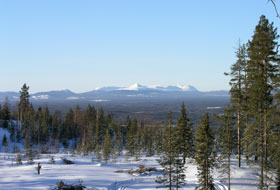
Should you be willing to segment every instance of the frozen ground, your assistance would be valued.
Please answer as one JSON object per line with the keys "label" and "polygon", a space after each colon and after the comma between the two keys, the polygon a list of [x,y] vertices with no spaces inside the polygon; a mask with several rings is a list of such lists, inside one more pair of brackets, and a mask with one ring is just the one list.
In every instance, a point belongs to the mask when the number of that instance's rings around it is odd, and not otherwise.
{"label": "frozen ground", "polygon": [[[130,190],[134,189],[155,190],[158,185],[155,181],[155,179],[159,172],[150,173],[149,175],[137,176],[131,175],[127,173],[116,173],[115,170],[123,170],[136,169],[139,164],[145,165],[147,167],[159,167],[155,157],[142,157],[140,161],[127,160],[124,156],[120,158],[114,163],[110,163],[106,164],[101,162],[91,162],[91,156],[73,156],[65,154],[57,154],[53,155],[56,161],[55,165],[49,163],[50,157],[49,155],[41,155],[40,159],[35,159],[33,165],[28,165],[25,160],[22,165],[17,166],[15,163],[15,154],[7,153],[0,153],[0,190],[7,190],[32,189],[53,189],[58,181],[62,180],[64,182],[72,184],[82,179],[84,185],[88,187],[94,187],[99,190]],[[241,169],[236,166],[236,159],[233,162],[233,167],[234,171],[232,179],[232,190],[256,190],[258,181],[256,167],[248,167],[245,163]],[[186,180],[186,184],[183,189],[193,190],[197,186],[196,167],[189,159],[187,163]],[[217,190],[227,190],[227,189],[224,179],[219,177],[215,170],[215,186]],[[76,163],[73,165],[66,165],[60,160],[63,156]],[[42,165],[41,175],[37,175],[35,168],[39,161]]]}

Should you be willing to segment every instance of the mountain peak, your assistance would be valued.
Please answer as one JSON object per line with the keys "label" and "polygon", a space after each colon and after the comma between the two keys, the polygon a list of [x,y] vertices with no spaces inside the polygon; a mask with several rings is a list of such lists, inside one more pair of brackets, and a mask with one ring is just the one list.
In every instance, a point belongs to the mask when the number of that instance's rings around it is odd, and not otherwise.
{"label": "mountain peak", "polygon": [[181,91],[198,91],[195,87],[190,85],[186,86],[182,85],[176,85],[181,89],[183,90]]}
{"label": "mountain peak", "polygon": [[141,85],[137,83],[134,84],[126,88],[121,88],[118,90],[128,90],[137,91],[146,89],[147,87]]}

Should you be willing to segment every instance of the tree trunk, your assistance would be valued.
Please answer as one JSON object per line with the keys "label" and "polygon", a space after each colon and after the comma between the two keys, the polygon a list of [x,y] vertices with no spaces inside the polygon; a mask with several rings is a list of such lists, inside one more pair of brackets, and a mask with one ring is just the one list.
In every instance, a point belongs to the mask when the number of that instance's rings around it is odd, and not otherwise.
{"label": "tree trunk", "polygon": [[240,169],[241,165],[241,142],[240,127],[240,110],[238,110],[237,121],[237,129],[238,143],[238,166]]}

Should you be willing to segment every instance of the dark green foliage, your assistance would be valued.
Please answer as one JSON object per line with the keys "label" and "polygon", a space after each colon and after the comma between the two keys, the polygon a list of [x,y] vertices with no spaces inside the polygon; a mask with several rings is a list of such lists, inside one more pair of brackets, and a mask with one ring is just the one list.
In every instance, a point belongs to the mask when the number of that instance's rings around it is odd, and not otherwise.
{"label": "dark green foliage", "polygon": [[210,127],[209,117],[208,114],[207,114],[202,117],[201,123],[198,125],[195,136],[195,151],[196,149],[195,158],[196,162],[198,166],[198,170],[199,186],[195,189],[204,190],[214,190],[212,171],[215,165],[214,138],[213,133]]}
{"label": "dark green foliage", "polygon": [[255,154],[261,167],[259,189],[265,189],[267,185],[267,182],[265,174],[268,164],[268,134],[270,133],[269,120],[272,108],[273,98],[273,91],[275,88],[276,80],[279,73],[279,69],[277,64],[279,60],[276,59],[276,55],[277,39],[278,37],[276,29],[273,27],[273,23],[269,23],[265,16],[261,16],[258,24],[255,29],[254,35],[248,44],[248,57],[249,57],[247,70],[248,74],[247,82],[248,84],[248,94],[249,98],[248,100],[249,110],[253,120],[251,130],[246,131],[254,134],[246,134],[247,137],[254,137],[251,139],[246,140],[251,143],[247,146],[252,149],[248,151],[255,152]]}
{"label": "dark green foliage", "polygon": [[9,127],[9,123],[11,118],[11,114],[10,111],[8,98],[6,98],[5,103],[2,110],[1,109],[1,113],[3,121],[3,128],[7,128]]}
{"label": "dark green foliage", "polygon": [[134,156],[137,153],[138,149],[138,133],[137,135],[138,129],[138,123],[136,118],[135,118],[128,127],[127,137],[126,142],[126,148],[128,152],[129,157],[130,156]]}
{"label": "dark green foliage", "polygon": [[187,157],[189,158],[193,156],[194,152],[193,132],[192,125],[192,124],[187,116],[185,106],[183,102],[181,109],[181,115],[179,119],[178,118],[178,123],[177,136],[176,134],[177,141],[176,145],[179,153],[183,155],[183,163],[185,163]]}
{"label": "dark green foliage", "polygon": [[231,104],[236,113],[237,117],[236,121],[237,129],[237,139],[238,161],[238,166],[241,167],[241,144],[246,144],[241,142],[244,127],[248,125],[248,107],[247,102],[248,98],[247,75],[247,50],[245,44],[241,45],[239,41],[237,52],[236,50],[236,54],[237,60],[231,67],[231,72],[229,73],[225,73],[225,75],[230,75],[231,79],[229,83],[231,87],[230,91],[231,97]]}
{"label": "dark green foliage", "polygon": [[30,96],[28,90],[29,90],[29,86],[25,85],[27,84],[25,82],[23,86],[21,89],[22,90],[18,92],[20,92],[20,98],[19,107],[22,111],[23,113],[24,111],[28,106],[29,108],[29,98]]}
{"label": "dark green foliage", "polygon": [[123,146],[123,136],[121,122],[119,121],[117,125],[116,138],[114,145],[118,155],[120,156],[122,154]]}
{"label": "dark green foliage", "polygon": [[107,163],[110,158],[112,151],[112,146],[111,139],[108,128],[106,131],[105,139],[104,137],[103,152],[103,158],[106,163]]}
{"label": "dark green foliage", "polygon": [[163,167],[164,171],[163,175],[157,177],[156,182],[160,184],[161,186],[159,187],[166,187],[170,190],[174,187],[177,189],[183,184],[185,183],[185,177],[184,173],[185,169],[184,167],[183,160],[180,156],[176,148],[175,149],[177,141],[175,137],[176,135],[174,126],[172,124],[172,115],[170,111],[168,117],[168,122],[164,128],[162,152],[160,159],[158,160],[159,164]]}

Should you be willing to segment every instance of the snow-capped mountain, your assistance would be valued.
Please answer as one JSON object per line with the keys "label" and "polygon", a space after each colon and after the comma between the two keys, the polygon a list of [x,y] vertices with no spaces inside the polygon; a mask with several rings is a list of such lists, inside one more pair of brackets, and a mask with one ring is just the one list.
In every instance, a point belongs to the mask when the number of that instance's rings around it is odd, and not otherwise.
{"label": "snow-capped mountain", "polygon": [[153,85],[148,87],[151,89],[153,89],[163,91],[199,91],[194,87],[189,85],[189,86],[178,85],[176,86],[169,86],[157,85]]}
{"label": "snow-capped mountain", "polygon": [[189,85],[189,86],[178,85],[174,86],[158,85],[144,86],[137,83],[127,87],[111,87],[113,86],[107,87],[98,88],[95,90],[102,91],[112,91],[116,90],[133,91],[169,91],[199,91],[194,87]]}
{"label": "snow-capped mountain", "polygon": [[[39,92],[30,94],[30,100],[35,102],[40,101],[44,102],[57,101],[87,101],[91,102],[97,100],[104,100],[108,101],[121,100],[133,99],[134,100],[139,99],[143,100],[154,99],[172,99],[176,100],[184,98],[201,97],[211,97],[215,96],[218,97],[225,96],[229,96],[228,91],[214,91],[202,92],[197,90],[194,86],[174,85],[166,86],[168,85],[157,85],[145,86],[137,83],[127,87],[120,87],[112,86],[97,88],[91,91],[82,93],[75,93],[67,89],[65,90],[58,90],[43,92]],[[4,102],[6,97],[8,97],[9,101],[13,101],[15,102],[19,101],[19,96],[20,96],[18,92],[0,92],[0,102]]]}

